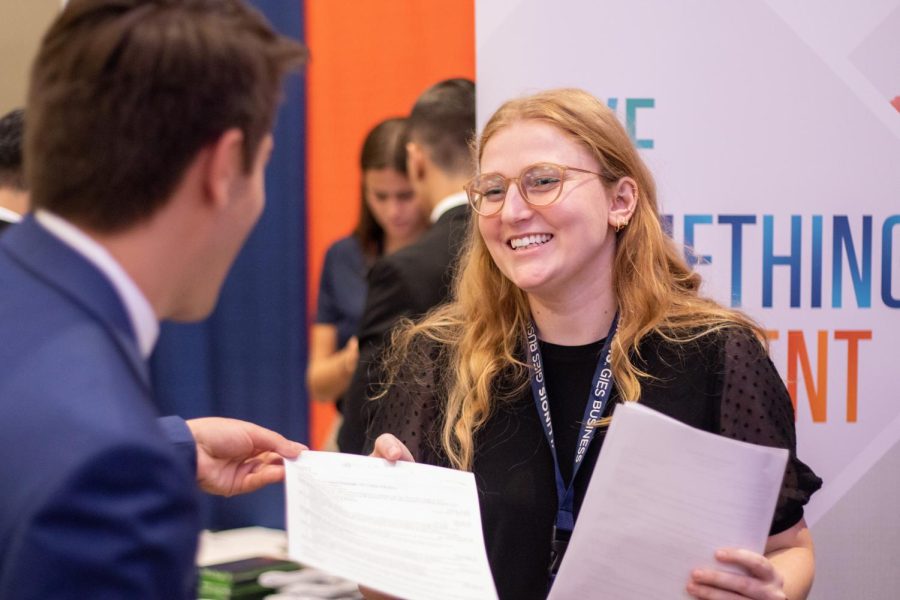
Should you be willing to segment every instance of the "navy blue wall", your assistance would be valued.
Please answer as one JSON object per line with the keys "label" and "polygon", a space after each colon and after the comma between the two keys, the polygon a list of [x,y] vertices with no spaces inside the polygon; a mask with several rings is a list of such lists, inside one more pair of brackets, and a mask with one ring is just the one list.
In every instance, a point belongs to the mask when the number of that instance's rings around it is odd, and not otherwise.
{"label": "navy blue wall", "polygon": [[[151,364],[159,404],[164,414],[178,414],[186,418],[215,415],[245,419],[276,430],[293,439],[306,443],[308,436],[308,415],[305,385],[306,342],[305,119],[305,87],[302,74],[291,76],[286,85],[285,97],[274,132],[275,148],[266,173],[267,205],[261,219],[238,258],[226,282],[216,312],[205,322],[193,325],[164,324]],[[207,528],[220,529],[253,525],[284,527],[283,487],[279,484],[245,496],[230,498],[204,498],[204,524]],[[256,0],[252,2],[280,32],[298,40],[303,38],[303,2],[283,0]]]}

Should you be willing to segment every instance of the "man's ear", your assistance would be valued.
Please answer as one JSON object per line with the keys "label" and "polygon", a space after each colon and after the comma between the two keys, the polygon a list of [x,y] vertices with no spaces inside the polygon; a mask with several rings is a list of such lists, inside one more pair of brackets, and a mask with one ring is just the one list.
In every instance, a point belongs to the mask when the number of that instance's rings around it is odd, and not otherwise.
{"label": "man's ear", "polygon": [[629,177],[623,177],[616,182],[612,187],[608,217],[608,222],[611,227],[618,229],[627,226],[636,208],[640,193],[638,186],[635,180]]}
{"label": "man's ear", "polygon": [[223,207],[227,205],[232,195],[234,184],[244,175],[243,152],[244,135],[240,129],[233,128],[226,131],[215,141],[207,146],[208,158],[205,165],[204,180],[204,189],[206,193],[206,200],[218,207]]}
{"label": "man's ear", "polygon": [[420,181],[424,178],[426,170],[426,157],[423,148],[416,143],[411,141],[406,143],[407,161],[407,174],[411,181]]}

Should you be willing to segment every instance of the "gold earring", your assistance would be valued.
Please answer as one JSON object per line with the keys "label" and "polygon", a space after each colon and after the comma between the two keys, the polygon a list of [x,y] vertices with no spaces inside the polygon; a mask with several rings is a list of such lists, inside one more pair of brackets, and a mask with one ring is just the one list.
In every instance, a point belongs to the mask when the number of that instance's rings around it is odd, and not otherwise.
{"label": "gold earring", "polygon": [[628,220],[625,218],[621,218],[621,217],[617,220],[617,224],[615,229],[616,233],[620,232],[622,230],[628,225]]}

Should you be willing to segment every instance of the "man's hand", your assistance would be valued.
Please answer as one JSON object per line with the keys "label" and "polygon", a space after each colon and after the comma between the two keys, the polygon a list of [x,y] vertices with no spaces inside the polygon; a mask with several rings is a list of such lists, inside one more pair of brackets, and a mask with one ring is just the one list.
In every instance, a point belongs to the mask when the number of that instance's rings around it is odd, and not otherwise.
{"label": "man's hand", "polygon": [[281,457],[294,458],[303,450],[308,449],[303,445],[286,439],[278,433],[248,422],[234,419],[212,417],[186,420],[197,445],[197,481],[201,489],[212,494],[230,496],[254,491],[269,484],[283,480],[285,472]]}

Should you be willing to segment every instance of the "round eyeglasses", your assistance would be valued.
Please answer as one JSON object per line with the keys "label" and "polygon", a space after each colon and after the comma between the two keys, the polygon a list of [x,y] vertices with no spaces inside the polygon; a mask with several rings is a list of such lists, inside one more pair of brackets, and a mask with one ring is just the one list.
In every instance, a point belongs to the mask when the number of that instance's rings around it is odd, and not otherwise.
{"label": "round eyeglasses", "polygon": [[529,204],[535,206],[547,206],[559,199],[567,171],[575,171],[603,177],[600,173],[578,168],[559,165],[551,163],[539,163],[525,167],[520,173],[518,177],[508,178],[498,173],[487,173],[476,176],[466,184],[465,189],[469,202],[475,212],[483,216],[495,215],[502,209],[510,183],[515,182],[522,198]]}

